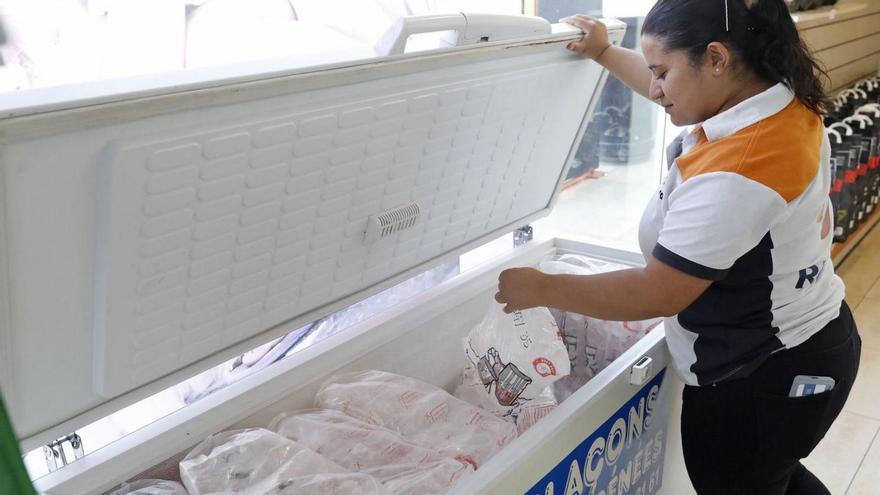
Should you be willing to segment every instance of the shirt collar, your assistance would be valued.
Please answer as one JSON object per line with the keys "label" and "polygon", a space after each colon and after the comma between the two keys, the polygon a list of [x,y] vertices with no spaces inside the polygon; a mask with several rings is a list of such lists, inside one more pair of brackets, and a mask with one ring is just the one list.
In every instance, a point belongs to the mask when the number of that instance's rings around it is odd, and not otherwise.
{"label": "shirt collar", "polygon": [[704,121],[701,126],[709,142],[724,138],[733,134],[744,128],[756,123],[781,111],[792,102],[795,96],[793,92],[783,83],[778,83],[768,89],[739,103],[732,107]]}

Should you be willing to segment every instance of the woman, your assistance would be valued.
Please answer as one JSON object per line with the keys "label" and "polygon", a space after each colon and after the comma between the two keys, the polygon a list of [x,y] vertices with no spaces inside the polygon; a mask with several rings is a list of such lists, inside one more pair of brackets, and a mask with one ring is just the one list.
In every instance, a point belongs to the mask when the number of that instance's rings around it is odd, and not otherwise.
{"label": "woman", "polygon": [[[649,13],[642,28],[642,54],[609,44],[604,25],[583,15],[566,20],[586,33],[567,48],[597,61],[634,90],[663,106],[675,125],[692,125],[668,149],[670,172],[644,213],[640,227],[640,244],[647,261],[646,267],[590,276],[547,275],[530,268],[509,269],[500,275],[497,299],[509,311],[544,305],[610,320],[630,320],[666,316],[665,332],[676,369],[685,383],[681,423],[685,466],[699,494],[828,494],[828,489],[799,462],[812,451],[843,407],[858,369],[861,342],[830,258],[832,215],[828,194],[830,182],[829,147],[820,116],[825,100],[815,65],[800,39],[783,0],[659,0]],[[797,396],[797,375],[819,375],[831,390],[807,396]]]}

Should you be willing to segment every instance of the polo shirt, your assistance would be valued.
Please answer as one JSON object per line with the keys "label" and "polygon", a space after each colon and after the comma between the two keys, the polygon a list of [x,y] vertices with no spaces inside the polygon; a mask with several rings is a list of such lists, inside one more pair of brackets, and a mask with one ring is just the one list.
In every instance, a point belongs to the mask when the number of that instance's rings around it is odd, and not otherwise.
{"label": "polo shirt", "polygon": [[687,274],[712,281],[708,289],[681,313],[665,320],[666,339],[678,374],[686,384],[701,386],[748,375],[773,353],[802,343],[838,316],[844,293],[844,283],[835,275],[830,255],[834,220],[829,195],[831,181],[830,146],[821,118],[804,106],[784,84],[778,84],[682,133],[668,148],[669,173],[646,208],[640,224],[639,241],[643,253]]}

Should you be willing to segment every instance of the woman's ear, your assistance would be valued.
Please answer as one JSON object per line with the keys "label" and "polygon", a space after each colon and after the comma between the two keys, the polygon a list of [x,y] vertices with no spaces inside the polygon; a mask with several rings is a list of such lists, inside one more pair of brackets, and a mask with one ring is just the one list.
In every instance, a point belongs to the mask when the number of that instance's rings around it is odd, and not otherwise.
{"label": "woman's ear", "polygon": [[707,45],[706,51],[707,57],[707,61],[710,65],[710,69],[713,75],[719,76],[728,70],[731,64],[731,54],[727,47],[722,43],[714,41]]}

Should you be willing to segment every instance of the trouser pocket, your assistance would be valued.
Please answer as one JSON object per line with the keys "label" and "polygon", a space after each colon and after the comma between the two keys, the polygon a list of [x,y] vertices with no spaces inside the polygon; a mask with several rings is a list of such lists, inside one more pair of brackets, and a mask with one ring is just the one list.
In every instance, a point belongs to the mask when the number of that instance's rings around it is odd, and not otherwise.
{"label": "trouser pocket", "polygon": [[[797,347],[772,358],[750,378],[756,385],[753,394],[755,413],[757,444],[759,450],[779,459],[800,459],[808,456],[824,436],[842,409],[852,387],[858,369],[861,343],[848,309],[844,306],[840,318],[830,323],[824,332],[835,330],[849,336],[844,341],[825,349]],[[800,374],[832,377],[835,381],[834,389],[818,394],[792,398],[787,395],[795,377]]]}
{"label": "trouser pocket", "polygon": [[777,458],[796,459],[807,457],[825,435],[839,412],[846,395],[842,388],[835,388],[829,391],[818,394],[800,397],[781,396],[755,391],[755,401],[758,451]]}

